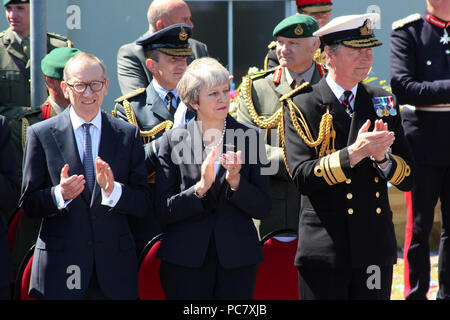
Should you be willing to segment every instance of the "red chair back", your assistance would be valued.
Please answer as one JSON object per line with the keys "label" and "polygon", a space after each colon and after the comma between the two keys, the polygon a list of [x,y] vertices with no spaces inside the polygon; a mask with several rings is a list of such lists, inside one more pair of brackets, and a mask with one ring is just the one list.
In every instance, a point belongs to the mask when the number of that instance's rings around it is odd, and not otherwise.
{"label": "red chair back", "polygon": [[11,218],[8,224],[8,232],[7,234],[10,247],[10,251],[12,252],[14,248],[16,236],[17,231],[19,222],[22,215],[22,210],[20,207],[14,214]]}
{"label": "red chair back", "polygon": [[165,300],[166,297],[160,282],[159,272],[161,261],[157,256],[157,254],[162,238],[162,233],[150,241],[146,246],[141,254],[138,277],[139,297],[140,300]]}
{"label": "red chair back", "polygon": [[294,265],[294,261],[297,248],[298,239],[296,237],[296,233],[291,233],[291,235],[295,235],[295,239],[288,241],[281,241],[275,238],[275,234],[262,240],[262,247],[264,255],[264,260],[259,265],[255,287],[254,300],[299,300],[298,279],[298,273],[297,269]]}
{"label": "red chair back", "polygon": [[34,249],[34,244],[29,250],[23,260],[21,264],[16,278],[14,299],[18,300],[37,300],[28,295],[32,268]]}

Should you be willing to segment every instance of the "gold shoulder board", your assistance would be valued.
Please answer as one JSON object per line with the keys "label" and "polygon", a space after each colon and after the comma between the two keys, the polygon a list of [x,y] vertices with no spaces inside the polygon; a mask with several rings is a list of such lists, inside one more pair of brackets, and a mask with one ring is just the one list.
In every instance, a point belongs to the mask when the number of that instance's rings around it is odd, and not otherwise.
{"label": "gold shoulder board", "polygon": [[135,90],[134,90],[116,99],[115,100],[116,103],[120,103],[126,100],[141,94],[144,92],[145,92],[146,88],[140,88]]}
{"label": "gold shoulder board", "polygon": [[273,49],[276,47],[277,43],[277,41],[273,41],[268,45],[268,49],[272,50]]}
{"label": "gold shoulder board", "polygon": [[416,14],[412,14],[406,17],[393,22],[392,25],[392,30],[395,30],[400,28],[408,24],[418,20],[421,19],[421,15],[418,13],[414,13]]}

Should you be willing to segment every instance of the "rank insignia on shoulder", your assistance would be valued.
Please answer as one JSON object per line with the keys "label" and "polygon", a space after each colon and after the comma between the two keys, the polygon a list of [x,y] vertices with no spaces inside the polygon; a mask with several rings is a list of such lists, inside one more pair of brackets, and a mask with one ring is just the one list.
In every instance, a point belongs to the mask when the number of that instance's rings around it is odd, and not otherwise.
{"label": "rank insignia on shoulder", "polygon": [[132,91],[116,99],[115,100],[116,103],[119,103],[123,101],[131,98],[140,94],[141,94],[146,91],[146,88],[139,88],[137,89]]}
{"label": "rank insignia on shoulder", "polygon": [[281,78],[283,70],[282,67],[280,67],[276,69],[274,74],[273,77],[273,83],[278,84],[280,83]]}
{"label": "rank insignia on shoulder", "polygon": [[373,103],[375,111],[378,117],[396,116],[397,114],[397,110],[395,109],[395,105],[394,100],[392,96],[386,96],[384,97],[376,97],[372,98]]}
{"label": "rank insignia on shoulder", "polygon": [[393,22],[392,25],[392,30],[395,30],[400,28],[408,24],[418,20],[421,19],[421,15],[419,13],[415,13],[408,16],[399,20]]}

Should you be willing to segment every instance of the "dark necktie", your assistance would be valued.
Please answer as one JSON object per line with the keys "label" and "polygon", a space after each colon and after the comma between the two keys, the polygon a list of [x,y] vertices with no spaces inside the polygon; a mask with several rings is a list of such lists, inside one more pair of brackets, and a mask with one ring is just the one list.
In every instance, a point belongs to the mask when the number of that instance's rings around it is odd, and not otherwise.
{"label": "dark necktie", "polygon": [[169,91],[166,96],[166,100],[168,101],[167,106],[172,116],[175,114],[176,108],[176,107],[173,103],[173,101],[174,97],[175,97],[173,93]]}
{"label": "dark necktie", "polygon": [[347,90],[345,91],[344,91],[343,95],[340,100],[341,103],[346,107],[346,111],[349,115],[351,117],[353,113],[353,109],[351,107],[351,103],[354,98],[353,94],[351,91]]}
{"label": "dark necktie", "polygon": [[83,159],[83,163],[85,174],[85,178],[90,192],[92,193],[94,185],[95,180],[94,167],[92,152],[92,144],[90,132],[89,128],[93,124],[89,123],[84,123],[82,126],[84,130],[84,138]]}

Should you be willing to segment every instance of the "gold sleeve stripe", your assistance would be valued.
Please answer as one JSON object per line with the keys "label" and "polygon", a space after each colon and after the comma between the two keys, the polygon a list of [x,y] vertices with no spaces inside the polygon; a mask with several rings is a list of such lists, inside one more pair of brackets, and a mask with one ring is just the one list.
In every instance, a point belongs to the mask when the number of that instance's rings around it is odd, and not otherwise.
{"label": "gold sleeve stripe", "polygon": [[347,180],[347,178],[344,173],[341,167],[339,155],[339,152],[335,152],[329,155],[330,161],[330,168],[332,172],[332,173],[336,178],[337,183],[343,182]]}
{"label": "gold sleeve stripe", "polygon": [[401,157],[394,155],[392,155],[397,164],[396,170],[395,171],[392,177],[392,178],[388,181],[394,185],[399,185],[404,179],[410,175],[411,171],[410,167]]}
{"label": "gold sleeve stripe", "polygon": [[340,164],[339,151],[333,153],[322,158],[321,159],[318,165],[314,168],[314,172],[317,177],[323,177],[327,184],[334,185],[346,181],[347,179],[342,169]]}

